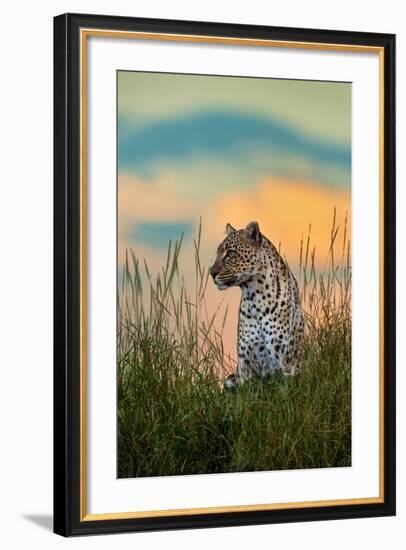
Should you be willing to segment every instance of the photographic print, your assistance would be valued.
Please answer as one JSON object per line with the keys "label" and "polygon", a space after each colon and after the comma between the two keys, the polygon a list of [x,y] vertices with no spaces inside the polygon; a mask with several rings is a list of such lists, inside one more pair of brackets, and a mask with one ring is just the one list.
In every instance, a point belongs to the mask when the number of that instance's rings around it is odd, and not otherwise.
{"label": "photographic print", "polygon": [[387,34],[242,25],[65,13],[54,19],[54,531],[63,536],[384,516],[395,515],[395,35]]}
{"label": "photographic print", "polygon": [[351,467],[351,263],[351,82],[339,82],[145,72],[118,70],[117,75],[117,477],[124,478],[341,467]]}

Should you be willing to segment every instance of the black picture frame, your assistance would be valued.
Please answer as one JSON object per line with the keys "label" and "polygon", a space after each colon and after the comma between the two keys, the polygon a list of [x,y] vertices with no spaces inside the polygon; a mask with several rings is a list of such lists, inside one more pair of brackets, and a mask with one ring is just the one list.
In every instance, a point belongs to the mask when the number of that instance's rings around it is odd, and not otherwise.
{"label": "black picture frame", "polygon": [[[64,536],[140,531],[246,525],[271,523],[385,516],[395,515],[395,223],[395,35],[389,34],[286,28],[246,25],[73,14],[64,14],[54,18],[54,532]],[[384,322],[384,372],[383,419],[384,437],[383,502],[283,509],[190,514],[165,517],[87,520],[81,516],[80,499],[81,445],[80,308],[80,148],[80,32],[82,28],[101,29],[155,33],[288,41],[303,43],[352,45],[381,48],[384,61],[383,88],[384,93],[383,164],[384,200],[383,211],[384,240],[383,244],[384,270],[383,308]]]}

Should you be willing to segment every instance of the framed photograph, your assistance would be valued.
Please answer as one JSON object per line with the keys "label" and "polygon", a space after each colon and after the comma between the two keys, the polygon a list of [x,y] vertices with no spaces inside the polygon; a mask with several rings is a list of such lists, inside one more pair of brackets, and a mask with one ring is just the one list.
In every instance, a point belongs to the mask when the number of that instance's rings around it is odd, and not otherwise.
{"label": "framed photograph", "polygon": [[67,14],[54,19],[54,289],[54,531],[64,536],[134,531],[208,527],[394,515],[395,511],[395,36],[382,34]]}

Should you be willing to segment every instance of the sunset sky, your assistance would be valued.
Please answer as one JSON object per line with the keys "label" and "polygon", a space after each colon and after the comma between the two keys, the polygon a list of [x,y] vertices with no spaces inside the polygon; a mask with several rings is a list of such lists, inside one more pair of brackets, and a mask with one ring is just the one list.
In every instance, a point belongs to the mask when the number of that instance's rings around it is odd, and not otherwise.
{"label": "sunset sky", "polygon": [[[333,209],[337,208],[338,223],[343,224],[346,211],[351,211],[351,84],[343,83],[132,72],[118,71],[118,236],[119,264],[122,264],[126,248],[131,247],[139,258],[145,258],[153,270],[158,270],[164,262],[169,239],[184,237],[181,265],[188,282],[194,270],[192,253],[193,237],[202,218],[202,260],[207,266],[213,261],[218,243],[223,239],[227,221],[239,229],[254,220],[258,221],[262,232],[277,246],[281,243],[281,248],[293,270],[297,270],[301,239],[311,223],[312,239],[317,248],[318,268],[323,269],[328,249]],[[230,320],[226,329],[225,348],[235,355],[235,329],[239,296],[238,288],[220,292],[209,282],[209,307],[216,308],[221,300],[230,306]]]}

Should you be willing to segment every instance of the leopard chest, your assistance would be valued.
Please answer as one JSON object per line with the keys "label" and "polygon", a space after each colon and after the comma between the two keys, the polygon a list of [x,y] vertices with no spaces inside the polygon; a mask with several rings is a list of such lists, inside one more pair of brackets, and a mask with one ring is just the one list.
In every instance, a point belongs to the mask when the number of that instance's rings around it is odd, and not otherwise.
{"label": "leopard chest", "polygon": [[263,332],[270,329],[272,325],[271,319],[275,312],[277,303],[274,298],[274,293],[271,288],[270,284],[264,282],[257,285],[248,285],[242,289],[239,317],[239,334],[240,338],[258,339]]}
{"label": "leopard chest", "polygon": [[285,325],[290,313],[289,305],[292,301],[289,291],[290,291],[289,281],[279,274],[269,273],[242,287],[242,294],[241,298],[239,320],[240,336],[255,331],[264,335],[269,334]]}

